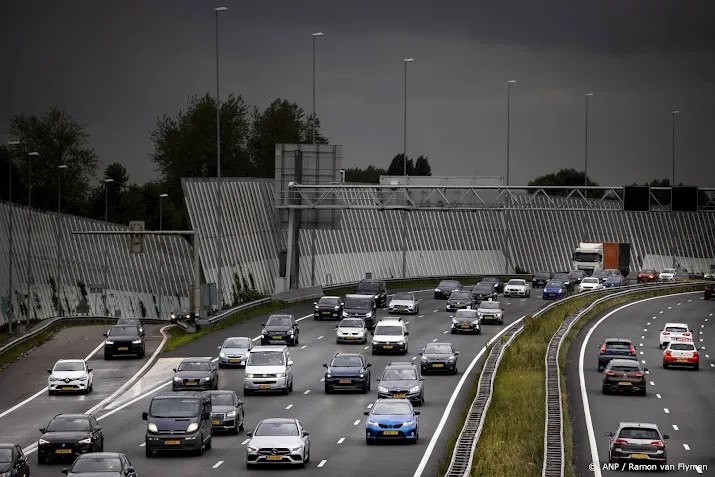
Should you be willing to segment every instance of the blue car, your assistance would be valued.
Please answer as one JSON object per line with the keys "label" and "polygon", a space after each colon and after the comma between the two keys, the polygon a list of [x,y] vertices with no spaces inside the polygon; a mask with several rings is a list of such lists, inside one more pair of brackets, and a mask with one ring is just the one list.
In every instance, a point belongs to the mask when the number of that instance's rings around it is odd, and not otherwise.
{"label": "blue car", "polygon": [[552,299],[554,300],[562,298],[565,296],[567,291],[564,282],[555,280],[548,281],[544,287],[542,296],[544,300],[548,300]]}
{"label": "blue car", "polygon": [[621,275],[612,275],[608,277],[604,283],[604,287],[607,288],[615,287],[619,287],[623,285],[625,281],[625,278]]}
{"label": "blue car", "polygon": [[412,444],[416,444],[419,438],[419,422],[418,417],[421,413],[415,410],[408,399],[378,399],[371,409],[363,413],[367,416],[366,423],[366,442],[369,446],[379,440],[392,440],[407,441]]}

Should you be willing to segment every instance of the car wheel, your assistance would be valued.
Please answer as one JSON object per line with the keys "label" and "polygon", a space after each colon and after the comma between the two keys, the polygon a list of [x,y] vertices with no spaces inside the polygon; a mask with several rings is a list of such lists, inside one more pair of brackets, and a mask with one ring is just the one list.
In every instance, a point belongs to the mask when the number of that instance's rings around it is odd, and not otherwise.
{"label": "car wheel", "polygon": [[288,391],[292,393],[293,391],[293,380],[291,379],[288,389]]}
{"label": "car wheel", "polygon": [[300,336],[296,335],[293,341],[293,345],[295,346],[299,344],[299,337]]}
{"label": "car wheel", "polygon": [[196,449],[195,454],[199,456],[202,456],[204,452],[204,447],[203,442],[204,436],[202,435],[204,434],[200,435],[200,440],[198,449]]}
{"label": "car wheel", "polygon": [[244,396],[248,396],[252,395],[252,390],[246,389],[244,389]]}
{"label": "car wheel", "polygon": [[369,391],[369,384],[367,383],[365,384],[364,384],[361,390],[362,393],[365,394]]}
{"label": "car wheel", "polygon": [[458,373],[458,369],[455,365],[455,367],[452,373],[453,375],[457,375]]}
{"label": "car wheel", "polygon": [[243,411],[241,411],[241,418],[240,422],[239,427],[238,426],[239,431],[243,431],[245,427],[245,417]]}
{"label": "car wheel", "polygon": [[699,364],[695,364],[697,365],[694,365],[693,369],[694,371],[698,371],[699,369]]}
{"label": "car wheel", "polygon": [[146,458],[150,458],[154,456],[154,451],[149,449],[148,447],[145,447],[145,456]]}
{"label": "car wheel", "polygon": [[38,453],[38,465],[43,465],[47,463],[46,458]]}
{"label": "car wheel", "polygon": [[602,394],[609,394],[608,389],[606,387],[602,387]]}
{"label": "car wheel", "polygon": [[368,438],[366,438],[366,445],[373,445],[373,440],[372,440]]}
{"label": "car wheel", "polygon": [[644,389],[639,393],[641,396],[645,396],[647,395],[647,391],[648,390]]}
{"label": "car wheel", "polygon": [[109,354],[105,353],[104,355],[104,359],[107,360],[111,360],[112,358],[113,357]]}
{"label": "car wheel", "polygon": [[328,384],[325,384],[324,389],[325,394],[331,394],[332,392],[332,390]]}
{"label": "car wheel", "polygon": [[477,329],[475,332],[475,334],[480,335],[481,333],[481,329]]}
{"label": "car wheel", "polygon": [[662,365],[664,369],[668,369],[668,364],[664,362],[663,363]]}
{"label": "car wheel", "polygon": [[205,448],[208,450],[212,448],[212,437],[211,435],[205,445]]}
{"label": "car wheel", "polygon": [[310,462],[310,447],[304,460],[304,461],[306,464]]}
{"label": "car wheel", "polygon": [[220,363],[219,362],[219,366],[218,364],[219,369],[223,369],[224,367],[224,365]]}
{"label": "car wheel", "polygon": [[456,334],[456,331],[453,329],[451,329],[450,332],[452,334]]}

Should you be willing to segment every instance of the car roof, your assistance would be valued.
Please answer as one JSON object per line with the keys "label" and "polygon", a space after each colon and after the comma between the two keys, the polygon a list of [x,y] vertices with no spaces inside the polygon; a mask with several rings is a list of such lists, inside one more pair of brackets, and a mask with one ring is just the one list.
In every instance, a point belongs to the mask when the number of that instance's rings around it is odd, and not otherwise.
{"label": "car roof", "polygon": [[231,394],[236,395],[236,392],[232,390],[212,390],[207,393],[212,394]]}
{"label": "car roof", "polygon": [[484,301],[480,302],[479,306],[481,307],[484,304],[500,304],[500,302],[495,300],[491,300],[493,301]]}
{"label": "car roof", "polygon": [[607,338],[603,341],[606,342],[612,342],[610,341],[617,342],[621,342],[632,343],[632,341],[630,339],[626,338]]}
{"label": "car roof", "polygon": [[386,368],[391,367],[416,367],[415,363],[409,362],[390,362],[386,367]]}
{"label": "car roof", "polygon": [[[425,347],[432,345],[448,345],[454,347],[454,345],[450,342],[429,342],[431,343],[427,343],[427,344]],[[408,363],[411,364],[413,363]]]}
{"label": "car roof", "polygon": [[618,426],[622,428],[625,427],[629,427],[648,428],[660,430],[657,424],[649,423],[626,422],[620,422]]}
{"label": "car roof", "polygon": [[89,452],[91,453],[81,454],[77,457],[80,458],[99,458],[114,457],[118,458],[121,456],[125,455],[124,453],[114,452]]}
{"label": "car roof", "polygon": [[411,405],[414,411],[414,406],[412,406],[412,404],[409,399],[405,398],[380,398],[375,401],[375,402],[373,406],[371,407],[371,411],[373,410],[378,403],[385,402],[392,403],[401,402],[406,403]]}
{"label": "car roof", "polygon": [[327,298],[336,299],[340,299],[340,297],[338,296],[329,295],[325,295],[320,298],[320,299]]}
{"label": "car roof", "polygon": [[90,416],[89,414],[75,413],[67,413],[65,414],[60,414],[56,415],[53,419],[56,418],[68,418],[72,419],[89,418]]}
{"label": "car roof", "polygon": [[276,317],[280,317],[283,318],[283,317],[287,318],[291,318],[294,316],[291,314],[271,314],[268,319]]}
{"label": "car roof", "polygon": [[259,424],[261,423],[292,424],[296,424],[297,420],[293,418],[267,418],[262,420]]}
{"label": "car roof", "polygon": [[188,391],[170,391],[154,396],[153,400],[154,399],[160,398],[162,399],[189,398],[189,397],[202,398],[206,395],[202,392]]}
{"label": "car roof", "polygon": [[499,278],[491,276],[487,276],[489,277],[484,277],[479,281],[484,282],[488,281],[492,282],[496,281],[500,281]]}
{"label": "car roof", "polygon": [[684,323],[670,322],[667,323],[663,326],[666,327],[671,326],[678,327],[688,327],[688,325]]}
{"label": "car roof", "polygon": [[362,299],[366,300],[373,299],[373,297],[369,295],[355,294],[349,294],[345,295],[345,298],[355,298]]}
{"label": "car roof", "polygon": [[58,358],[57,363],[62,362],[80,362],[84,363],[86,362],[82,359],[59,359]]}
{"label": "car roof", "polygon": [[639,364],[636,360],[624,359],[612,359],[609,364],[616,365],[621,365],[634,367],[639,366]]}
{"label": "car roof", "polygon": [[231,339],[247,339],[252,341],[252,338],[245,336],[230,336],[232,337],[227,337],[224,341],[224,342]]}
{"label": "car roof", "polygon": [[200,361],[207,361],[211,362],[212,360],[212,358],[208,357],[185,357],[187,358],[182,358],[182,364],[183,362]]}
{"label": "car roof", "polygon": [[255,353],[263,351],[264,352],[281,352],[287,349],[287,345],[269,345],[265,346],[256,346],[252,348],[251,353]]}
{"label": "car roof", "polygon": [[402,318],[401,317],[391,316],[385,316],[387,317],[383,317],[378,323],[379,324],[385,322],[390,322],[397,321],[402,322]]}

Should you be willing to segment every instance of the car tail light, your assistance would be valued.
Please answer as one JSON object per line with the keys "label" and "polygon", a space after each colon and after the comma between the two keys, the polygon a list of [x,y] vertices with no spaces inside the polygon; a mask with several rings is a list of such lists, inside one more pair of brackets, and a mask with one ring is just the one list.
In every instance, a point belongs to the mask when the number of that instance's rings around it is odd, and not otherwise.
{"label": "car tail light", "polygon": [[630,354],[632,355],[636,355],[636,351],[633,345],[631,345],[629,346],[630,350]]}
{"label": "car tail light", "polygon": [[640,372],[636,372],[635,374],[634,372],[635,377],[644,377],[644,373]]}
{"label": "car tail light", "polygon": [[661,441],[652,441],[650,444],[650,445],[660,447],[665,447],[665,444]]}
{"label": "car tail light", "polygon": [[606,376],[615,376],[617,373],[613,371],[606,371]]}
{"label": "car tail light", "polygon": [[692,355],[693,358],[698,358],[699,360],[699,353],[696,351],[694,351]]}
{"label": "car tail light", "polygon": [[606,352],[607,346],[608,345],[604,344],[603,345],[600,350],[600,353],[603,354]]}
{"label": "car tail light", "polygon": [[682,335],[686,336],[690,336],[690,333],[685,333]]}
{"label": "car tail light", "polygon": [[668,335],[671,333],[667,332],[662,332],[663,335]]}
{"label": "car tail light", "polygon": [[614,445],[620,445],[629,444],[629,441],[626,439],[617,439],[614,441]]}

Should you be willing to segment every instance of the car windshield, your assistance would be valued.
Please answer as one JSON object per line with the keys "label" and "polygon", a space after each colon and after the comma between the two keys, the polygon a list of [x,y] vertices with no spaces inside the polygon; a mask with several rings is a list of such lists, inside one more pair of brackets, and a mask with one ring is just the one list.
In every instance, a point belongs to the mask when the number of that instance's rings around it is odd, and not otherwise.
{"label": "car windshield", "polygon": [[573,271],[569,272],[569,276],[572,277],[576,278],[583,277],[585,273],[586,272],[584,272],[580,270],[575,270],[577,271]]}
{"label": "car windshield", "polygon": [[362,367],[362,361],[360,357],[356,356],[337,356],[332,360],[331,365],[333,367]]}
{"label": "car windshield", "polygon": [[631,365],[627,364],[619,364],[617,365],[612,365],[610,368],[611,371],[630,372],[634,372],[639,371],[639,366],[636,364]]}
{"label": "car windshield", "polygon": [[605,281],[613,283],[614,282],[619,282],[621,281],[621,277],[614,275],[612,275]]}
{"label": "car windshield", "polygon": [[393,300],[403,300],[410,301],[414,300],[414,296],[412,294],[408,293],[397,293],[393,295]]}
{"label": "car windshield", "polygon": [[334,306],[338,306],[340,302],[340,301],[339,297],[322,297],[318,302],[319,305]]}
{"label": "car windshield", "polygon": [[210,363],[206,361],[182,361],[176,371],[210,371],[211,367]]}
{"label": "car windshield", "polygon": [[598,262],[601,260],[601,256],[599,253],[589,252],[575,252],[573,255],[573,260],[579,262]]}
{"label": "car windshield", "polygon": [[626,350],[630,349],[631,343],[620,341],[607,341],[606,344],[607,348],[612,349],[622,349]]}
{"label": "car windshield", "polygon": [[598,270],[593,273],[592,276],[597,277],[599,278],[604,277],[604,278],[610,276],[610,274],[608,271],[604,270]]}
{"label": "car windshield", "polygon": [[676,272],[676,270],[671,268],[665,268],[667,269],[663,269],[662,273],[671,274],[677,273]]}
{"label": "car windshield", "polygon": [[450,295],[450,299],[455,299],[460,300],[470,299],[472,295],[468,292],[460,291],[455,291]]}
{"label": "car windshield", "polygon": [[406,368],[387,368],[382,377],[382,381],[403,380],[417,380],[417,374],[414,369]]}
{"label": "car windshield", "polygon": [[382,336],[401,336],[403,333],[403,329],[401,326],[393,325],[382,325],[377,327],[375,331],[375,335]]}
{"label": "car windshield", "polygon": [[299,431],[297,425],[292,422],[269,422],[261,422],[255,431],[254,436],[299,436]]}
{"label": "car windshield", "polygon": [[482,283],[498,283],[500,280],[498,278],[494,277],[486,277],[481,280]]}
{"label": "car windshield", "polygon": [[543,278],[549,279],[551,276],[550,272],[538,272],[535,274],[535,278],[536,278],[545,279]]}
{"label": "car windshield", "polygon": [[84,371],[85,367],[84,362],[59,362],[54,366],[54,371]]}
{"label": "car windshield", "polygon": [[405,402],[395,401],[392,402],[388,401],[381,401],[374,405],[372,412],[373,415],[411,415],[412,411],[409,404]]}
{"label": "car windshield", "polygon": [[267,326],[290,326],[292,325],[292,321],[289,317],[285,316],[272,316],[267,320],[266,325]]}
{"label": "car windshield", "polygon": [[453,281],[441,281],[438,286],[437,288],[442,289],[455,289],[460,288],[460,286],[459,282]]}
{"label": "car windshield", "polygon": [[498,302],[482,302],[479,307],[481,309],[496,310],[500,309],[500,303]]}
{"label": "car windshield", "polygon": [[372,304],[371,300],[362,298],[351,297],[345,299],[345,308],[351,309],[355,309],[366,310],[372,308]]}
{"label": "car windshield", "polygon": [[585,278],[582,280],[582,284],[599,284],[599,279],[597,278],[587,277],[589,278]]}
{"label": "car windshield", "polygon": [[513,280],[509,280],[508,285],[515,286],[525,286],[526,284],[525,280],[517,279],[511,279]]}
{"label": "car windshield", "polygon": [[12,449],[6,448],[0,448],[0,463],[8,463],[12,462]]}
{"label": "car windshield", "polygon": [[553,278],[555,279],[564,280],[568,280],[570,277],[571,276],[567,273],[556,273]]}
{"label": "car windshield", "polygon": [[223,345],[224,348],[249,348],[252,342],[250,338],[244,337],[240,337],[238,338],[230,338],[226,339]]}
{"label": "car windshield", "polygon": [[696,347],[692,344],[682,343],[672,343],[670,344],[670,348],[671,350],[684,351],[694,351]]}
{"label": "car windshield", "polygon": [[118,320],[117,319],[117,324],[132,325],[139,326],[140,324],[141,323],[139,319],[131,318],[122,318]]}
{"label": "car windshield", "polygon": [[74,463],[70,471],[72,473],[87,473],[106,472],[119,473],[122,469],[120,458],[112,457],[104,457],[80,456]]}
{"label": "car windshield", "polygon": [[253,352],[249,354],[248,365],[259,366],[280,366],[285,364],[284,357],[282,352]]}
{"label": "car windshield", "polygon": [[452,354],[453,352],[452,346],[448,344],[435,344],[431,343],[426,346],[425,350],[425,354]]}
{"label": "car windshield", "polygon": [[230,406],[234,405],[234,398],[233,394],[229,393],[211,393],[211,401],[212,405],[219,405]]}
{"label": "car windshield", "polygon": [[654,429],[650,428],[623,428],[620,432],[618,438],[631,439],[656,440],[660,440],[660,436],[658,431]]}
{"label": "car windshield", "polygon": [[184,399],[168,398],[166,399],[156,399],[152,400],[150,408],[150,416],[158,418],[191,417],[199,415],[200,405],[200,399]]}
{"label": "car windshield", "polygon": [[116,326],[109,329],[108,335],[112,336],[127,335],[137,335],[138,331],[136,326]]}
{"label": "car windshield", "polygon": [[475,319],[479,316],[478,315],[476,310],[457,310],[455,317],[455,318],[460,319]]}
{"label": "car windshield", "polygon": [[673,326],[667,326],[665,329],[666,332],[679,333],[684,333],[688,331],[687,328],[683,327]]}
{"label": "car windshield", "polygon": [[491,294],[493,291],[493,286],[491,285],[479,285],[475,286],[472,292],[474,294]]}
{"label": "car windshield", "polygon": [[562,282],[558,281],[549,281],[546,285],[547,288],[559,288],[562,286]]}
{"label": "car windshield", "polygon": [[380,287],[378,282],[370,282],[364,281],[366,282],[361,282],[358,286],[357,291],[362,292],[378,292]]}
{"label": "car windshield", "polygon": [[79,417],[81,418],[57,417],[51,421],[46,430],[48,432],[69,432],[74,431],[85,432],[90,430],[90,425],[89,418]]}
{"label": "car windshield", "polygon": [[346,319],[340,322],[339,328],[362,328],[364,327],[364,323],[362,320],[358,319]]}
{"label": "car windshield", "polygon": [[643,274],[655,274],[656,272],[655,270],[651,269],[647,270],[644,270],[639,273]]}

